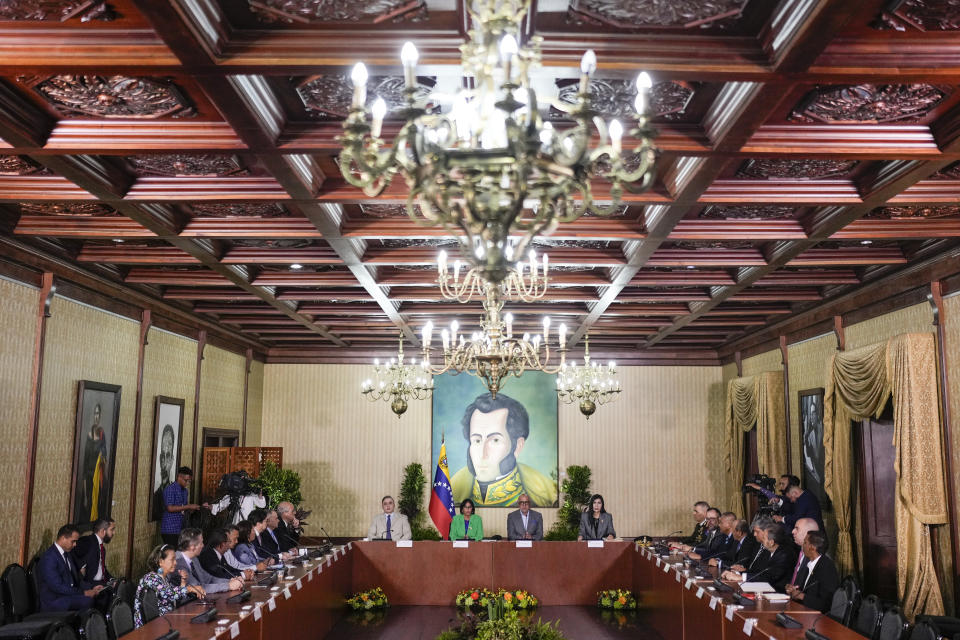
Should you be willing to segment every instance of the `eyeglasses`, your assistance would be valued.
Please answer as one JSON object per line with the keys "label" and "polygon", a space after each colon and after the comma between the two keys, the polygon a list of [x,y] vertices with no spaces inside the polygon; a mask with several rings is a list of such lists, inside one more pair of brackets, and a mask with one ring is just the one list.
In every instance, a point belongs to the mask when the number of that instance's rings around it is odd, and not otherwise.
{"label": "eyeglasses", "polygon": [[518,501],[518,504],[523,505],[525,504],[528,505],[530,504],[530,501]]}

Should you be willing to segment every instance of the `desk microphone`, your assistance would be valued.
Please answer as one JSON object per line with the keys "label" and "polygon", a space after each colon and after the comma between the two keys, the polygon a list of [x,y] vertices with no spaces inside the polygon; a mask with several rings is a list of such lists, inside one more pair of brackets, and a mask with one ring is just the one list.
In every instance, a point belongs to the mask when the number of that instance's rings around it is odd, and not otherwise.
{"label": "desk microphone", "polygon": [[321,526],[320,525],[320,529],[327,537],[327,542],[330,542],[330,538],[331,538],[330,534]]}
{"label": "desk microphone", "polygon": [[168,632],[158,637],[156,640],[177,640],[179,637],[179,631],[173,629],[170,620],[164,616],[160,617],[168,623]]}
{"label": "desk microphone", "polygon": [[811,625],[810,629],[806,630],[805,635],[805,640],[830,640],[828,637],[816,631],[816,626],[819,621],[825,614],[821,614],[816,617]]}

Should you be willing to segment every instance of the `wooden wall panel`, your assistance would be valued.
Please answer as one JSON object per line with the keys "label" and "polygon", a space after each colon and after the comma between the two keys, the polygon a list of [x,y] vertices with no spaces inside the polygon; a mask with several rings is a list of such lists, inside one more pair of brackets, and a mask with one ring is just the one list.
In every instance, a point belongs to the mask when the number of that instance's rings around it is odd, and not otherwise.
{"label": "wooden wall panel", "polygon": [[4,566],[17,560],[20,517],[13,515],[21,512],[27,462],[26,447],[30,422],[31,372],[36,334],[36,318],[39,290],[30,286],[0,278],[0,390],[0,439],[7,445],[0,448],[0,471],[5,479],[4,490],[0,496],[0,511],[8,516],[0,520],[0,538],[9,542],[0,548],[0,563]]}
{"label": "wooden wall panel", "polygon": [[148,522],[149,495],[151,491],[153,466],[152,449],[154,436],[155,400],[157,394],[185,400],[180,450],[181,454],[181,464],[189,464],[188,460],[192,443],[192,426],[194,407],[196,340],[153,327],[150,331],[144,357],[143,401],[142,405],[137,508],[137,524],[134,541],[134,574],[139,575],[145,568],[146,557],[159,539],[157,524]]}
{"label": "wooden wall panel", "polygon": [[235,430],[239,433],[242,429],[245,356],[209,345],[205,349],[201,375],[201,386],[199,406],[199,438],[204,428],[214,428]]}
{"label": "wooden wall panel", "polygon": [[[960,451],[960,295],[954,295],[944,299],[944,311],[946,316],[945,331],[945,345],[948,377],[949,381],[949,403],[951,422],[949,426],[953,448],[951,452],[954,475],[951,480],[954,497],[960,496]],[[954,521],[952,534],[960,541],[960,521]]]}
{"label": "wooden wall panel", "polygon": [[61,297],[55,297],[51,306],[51,316],[48,320],[40,412],[39,434],[30,545],[31,551],[38,551],[51,542],[56,531],[69,517],[69,497],[73,456],[78,380],[89,380],[122,386],[115,464],[112,516],[120,525],[118,534],[109,546],[108,562],[111,567],[122,567],[125,560],[127,537],[124,528],[128,518],[128,501],[124,498],[129,492],[132,455],[132,439],[135,404],[139,326],[137,322]]}
{"label": "wooden wall panel", "polygon": [[[722,387],[720,367],[621,367],[624,398],[602,407],[587,423],[574,405],[561,405],[559,416],[560,441],[559,462],[561,470],[572,464],[587,464],[593,469],[593,490],[602,493],[622,535],[659,534],[692,527],[688,512],[695,499],[718,499],[722,469]],[[363,536],[383,494],[397,494],[406,463],[420,462],[431,479],[434,470],[430,455],[430,402],[414,402],[399,421],[384,402],[370,403],[359,394],[360,382],[370,374],[367,366],[329,365],[266,365],[263,396],[263,443],[285,447],[285,465],[301,472],[306,506],[315,510],[312,519],[336,536]],[[505,534],[506,510],[479,509],[487,534]],[[554,521],[556,509],[543,509],[546,528]],[[681,468],[685,470],[682,479],[674,473]]]}

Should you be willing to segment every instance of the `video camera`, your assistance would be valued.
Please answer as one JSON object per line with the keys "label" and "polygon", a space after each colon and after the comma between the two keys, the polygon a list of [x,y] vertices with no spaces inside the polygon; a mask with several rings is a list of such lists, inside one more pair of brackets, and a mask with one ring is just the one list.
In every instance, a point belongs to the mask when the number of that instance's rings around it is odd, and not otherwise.
{"label": "video camera", "polygon": [[223,475],[220,482],[220,488],[225,494],[240,495],[244,495],[255,491],[251,484],[251,478],[246,471],[239,471],[230,473]]}
{"label": "video camera", "polygon": [[751,493],[761,498],[765,498],[764,494],[759,490],[748,485],[755,484],[771,492],[775,492],[776,483],[776,479],[764,474],[752,474],[746,481],[742,487],[743,494]]}

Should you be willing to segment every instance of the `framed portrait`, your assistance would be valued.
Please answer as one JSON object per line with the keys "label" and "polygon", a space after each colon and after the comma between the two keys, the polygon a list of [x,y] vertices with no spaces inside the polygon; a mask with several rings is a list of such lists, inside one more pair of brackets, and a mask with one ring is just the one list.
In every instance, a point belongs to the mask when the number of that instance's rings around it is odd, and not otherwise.
{"label": "framed portrait", "polygon": [[121,386],[81,380],[78,384],[78,393],[72,480],[70,499],[70,521],[82,527],[99,518],[109,518],[111,514],[121,393]]}
{"label": "framed portrait", "polygon": [[148,512],[150,521],[158,520],[162,509],[162,493],[164,488],[176,479],[176,471],[180,465],[180,453],[185,400],[163,396],[155,396],[155,414],[151,458],[153,462],[151,477],[151,487]]}
{"label": "framed portrait", "polygon": [[558,506],[558,402],[556,390],[556,376],[538,372],[525,372],[520,378],[509,378],[494,398],[479,379],[468,374],[435,376],[432,413],[432,461],[435,466],[444,437],[455,505],[470,497],[477,506],[514,508],[520,495],[526,493],[535,507]]}
{"label": "framed portrait", "polygon": [[823,509],[830,509],[830,502],[824,488],[825,476],[825,457],[823,441],[824,432],[823,417],[824,388],[815,388],[799,391],[799,415],[802,437],[801,445],[803,468],[802,479],[804,487],[817,497]]}

